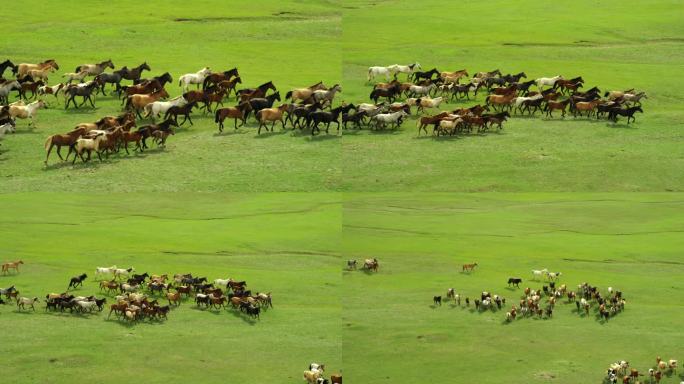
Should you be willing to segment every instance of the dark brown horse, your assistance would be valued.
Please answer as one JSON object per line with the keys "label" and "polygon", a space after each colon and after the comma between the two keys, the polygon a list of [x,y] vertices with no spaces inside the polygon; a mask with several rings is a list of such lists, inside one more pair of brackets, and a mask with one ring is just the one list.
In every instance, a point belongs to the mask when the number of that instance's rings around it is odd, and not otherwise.
{"label": "dark brown horse", "polygon": [[217,109],[215,113],[215,122],[219,124],[219,132],[221,133],[224,127],[223,123],[226,118],[234,118],[234,126],[236,130],[238,128],[237,123],[238,119],[242,120],[241,121],[241,126],[245,124],[246,116],[252,109],[250,102],[243,102],[236,106],[227,108]]}
{"label": "dark brown horse", "polygon": [[[260,90],[264,96],[268,90],[269,89],[270,89],[275,92],[278,90],[276,88],[272,81],[269,81],[261,85],[256,88],[250,88],[238,90],[235,95],[239,98],[241,98],[243,94],[251,94],[256,91]],[[263,96],[258,96],[261,97],[265,97]],[[250,99],[252,98],[254,97],[250,97]]]}
{"label": "dark brown horse", "polygon": [[228,70],[223,72],[213,73],[209,75],[204,79],[203,84],[203,89],[206,89],[212,85],[215,85],[223,81],[230,80],[233,76],[239,78],[239,73],[237,67]]}
{"label": "dark brown horse", "polygon": [[66,146],[71,147],[76,141],[81,136],[86,133],[86,128],[77,128],[65,134],[57,134],[49,136],[46,141],[44,146],[47,152],[46,158],[44,162],[47,166],[49,156],[53,147],[57,145],[57,153],[61,160],[65,160],[62,156],[60,152],[62,146]]}

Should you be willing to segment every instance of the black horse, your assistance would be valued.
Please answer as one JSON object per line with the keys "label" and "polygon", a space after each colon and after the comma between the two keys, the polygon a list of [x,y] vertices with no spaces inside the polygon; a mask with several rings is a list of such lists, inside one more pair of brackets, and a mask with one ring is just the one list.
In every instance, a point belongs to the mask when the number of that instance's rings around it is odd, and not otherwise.
{"label": "black horse", "polygon": [[520,278],[514,278],[512,277],[508,279],[508,284],[509,286],[514,285],[517,287],[519,287],[519,285],[522,281],[522,279]]}
{"label": "black horse", "polygon": [[390,103],[393,102],[400,93],[400,89],[396,84],[387,88],[378,88],[373,90],[370,94],[369,98],[373,100],[376,105],[380,97],[387,98]]}
{"label": "black horse", "polygon": [[[286,120],[292,124],[293,129],[298,128],[302,129],[309,126],[310,121],[308,116],[313,112],[323,108],[318,102],[313,104],[305,105],[291,104],[293,107],[288,113]],[[302,121],[300,124],[300,120]]]}
{"label": "black horse", "polygon": [[534,84],[535,84],[535,80],[531,80],[526,82],[518,83],[516,85],[516,90],[525,94],[526,94],[529,92],[529,88]]}
{"label": "black horse", "polygon": [[126,72],[123,68],[112,73],[102,73],[96,76],[94,80],[99,85],[98,92],[106,96],[105,89],[105,84],[115,84],[115,92],[119,95],[121,88],[120,82],[124,79],[122,75]]}
{"label": "black horse", "polygon": [[614,122],[617,122],[617,116],[627,116],[627,123],[628,125],[631,119],[635,121],[634,113],[638,112],[643,113],[642,107],[638,106],[634,106],[626,109],[616,108],[610,110],[608,118]]}
{"label": "black horse", "polygon": [[351,122],[356,129],[361,129],[361,124],[365,122],[365,119],[368,115],[365,110],[360,110],[362,111],[357,111],[353,114],[345,113],[342,114],[342,118],[343,128],[347,130],[347,124]]}
{"label": "black horse", "polygon": [[502,78],[509,84],[517,83],[519,82],[521,78],[527,78],[526,74],[524,72],[520,72],[520,73],[514,75],[510,74],[505,75],[500,78]]}
{"label": "black horse", "polygon": [[432,69],[428,71],[418,71],[414,72],[411,74],[414,82],[417,82],[422,79],[432,80],[433,75],[437,75],[439,77],[440,72],[435,68]]}
{"label": "black horse", "polygon": [[84,105],[86,101],[89,101],[92,107],[95,107],[92,97],[92,93],[97,89],[98,84],[94,81],[92,81],[83,86],[72,86],[68,87],[65,91],[66,98],[65,109],[67,109],[72,100],[75,107],[78,108],[79,106],[75,100],[75,96],[79,96],[83,98],[83,101],[80,106]]}
{"label": "black horse", "polygon": [[4,72],[7,68],[11,68],[12,73],[15,74],[16,74],[18,67],[15,65],[8,59],[1,63],[0,64],[0,76],[1,78],[4,73]]}
{"label": "black horse", "polygon": [[151,70],[149,66],[146,62],[144,62],[138,66],[131,69],[124,67],[121,69],[123,78],[127,80],[139,80],[143,71],[146,70],[150,71]]}
{"label": "black horse", "polygon": [[153,132],[158,130],[165,131],[169,131],[171,126],[179,126],[173,119],[167,119],[159,124],[151,124],[139,127],[137,131],[141,133],[142,139],[142,149],[147,149],[148,147],[146,144],[146,139],[152,136]]}
{"label": "black horse", "polygon": [[338,120],[340,114],[345,107],[341,106],[328,111],[321,110],[313,112],[309,115],[309,119],[313,124],[311,128],[311,133],[313,137],[317,131],[320,133],[320,128],[317,126],[321,123],[326,124],[326,134],[329,133],[330,124],[334,122],[337,126],[337,132],[340,128],[340,124]]}
{"label": "black horse", "polygon": [[[256,116],[257,112],[265,108],[271,108],[276,100],[281,101],[279,91],[274,93],[263,98],[256,98],[249,100],[252,110]],[[251,111],[248,110],[245,116],[245,120],[247,119]]]}
{"label": "black horse", "polygon": [[75,289],[78,285],[82,286],[83,285],[83,281],[87,278],[87,274],[84,273],[76,277],[72,277],[68,286],[67,290],[73,287]]}
{"label": "black horse", "polygon": [[[191,119],[190,115],[193,108],[197,105],[197,101],[193,101],[182,106],[173,106],[166,111],[164,118],[166,119],[173,118],[177,125],[178,125],[182,125],[187,121],[189,121],[191,125],[194,125]],[[178,123],[178,116],[183,114],[184,120],[179,124]]]}

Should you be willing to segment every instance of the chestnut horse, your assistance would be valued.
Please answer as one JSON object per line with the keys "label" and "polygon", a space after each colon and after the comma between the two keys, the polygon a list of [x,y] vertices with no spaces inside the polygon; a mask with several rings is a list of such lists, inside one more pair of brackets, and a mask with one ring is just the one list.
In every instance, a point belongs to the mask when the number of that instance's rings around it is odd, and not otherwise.
{"label": "chestnut horse", "polygon": [[22,63],[16,66],[17,70],[16,72],[17,76],[23,76],[27,74],[32,70],[39,70],[47,68],[51,68],[55,70],[59,70],[59,66],[54,59],[50,59],[38,64]]}
{"label": "chestnut horse", "polygon": [[82,127],[79,127],[65,134],[57,134],[49,136],[45,142],[44,146],[47,152],[46,158],[44,162],[47,166],[48,162],[49,156],[53,147],[57,145],[57,153],[60,159],[64,161],[66,159],[62,157],[60,152],[62,146],[66,146],[71,147],[76,141],[79,137],[86,133],[86,128]]}
{"label": "chestnut horse", "polygon": [[227,108],[217,109],[215,113],[215,122],[219,124],[219,132],[221,133],[224,127],[223,123],[226,118],[234,118],[234,126],[237,131],[237,122],[239,118],[241,121],[241,126],[245,124],[246,117],[248,112],[252,110],[251,103],[247,102],[243,102],[235,107],[231,107]]}
{"label": "chestnut horse", "polygon": [[18,274],[18,269],[20,264],[24,264],[25,263],[21,260],[17,260],[19,261],[9,262],[2,264],[2,272],[3,274],[8,273],[10,269],[14,269]]}
{"label": "chestnut horse", "polygon": [[463,264],[462,267],[462,272],[471,272],[475,269],[474,268],[478,266],[478,263],[472,263],[470,264]]}
{"label": "chestnut horse", "polygon": [[256,113],[256,118],[259,123],[258,134],[260,133],[262,126],[268,130],[270,129],[266,126],[266,122],[271,121],[272,123],[270,130],[272,133],[275,123],[280,120],[283,129],[285,129],[284,114],[290,105],[287,104],[283,104],[276,108],[265,108],[261,110]]}

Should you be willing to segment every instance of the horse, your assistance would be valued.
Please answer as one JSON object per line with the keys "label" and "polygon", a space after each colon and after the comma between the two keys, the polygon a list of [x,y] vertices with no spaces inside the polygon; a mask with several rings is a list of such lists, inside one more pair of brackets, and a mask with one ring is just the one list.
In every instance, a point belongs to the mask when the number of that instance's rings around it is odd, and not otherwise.
{"label": "horse", "polygon": [[377,259],[373,258],[374,259],[365,259],[364,262],[363,269],[365,269],[371,271],[377,272],[377,271],[379,267],[379,263]]}
{"label": "horse", "polygon": [[371,120],[376,122],[376,128],[383,128],[388,124],[392,125],[394,128],[398,128],[402,122],[402,118],[409,115],[403,110],[391,113],[378,114],[372,117]]}
{"label": "horse", "polygon": [[21,260],[16,260],[18,261],[3,263],[1,269],[3,274],[9,273],[9,270],[12,269],[17,273],[19,272],[19,265],[24,264],[25,263]]}
{"label": "horse", "polygon": [[153,121],[155,117],[159,117],[162,113],[164,114],[172,107],[176,106],[181,107],[188,103],[182,96],[178,96],[168,101],[155,101],[144,106],[145,118],[152,116]]}
{"label": "horse", "polygon": [[0,85],[0,104],[7,104],[8,102],[8,97],[10,92],[14,89],[21,90],[21,85],[18,81],[14,80],[12,80]]}
{"label": "horse", "polygon": [[51,94],[57,99],[59,92],[63,90],[65,88],[65,84],[59,83],[53,86],[44,85],[38,87],[37,92],[38,95],[44,95]]}
{"label": "horse", "polygon": [[17,308],[20,309],[24,310],[27,304],[34,312],[35,310],[34,304],[40,301],[37,297],[32,298],[20,297],[22,298],[17,298]]}
{"label": "horse", "polygon": [[503,95],[498,95],[494,94],[486,96],[486,105],[491,106],[496,110],[496,106],[501,106],[502,109],[506,106],[508,106],[510,110],[511,102],[517,97],[517,93],[514,91],[511,93]]}
{"label": "horse", "polygon": [[152,71],[148,64],[145,62],[138,66],[131,69],[129,69],[126,67],[121,68],[121,72],[124,79],[134,81],[139,80],[141,76],[144,70]]}
{"label": "horse", "polygon": [[204,99],[203,101],[205,105],[203,106],[206,108],[207,112],[211,112],[211,107],[212,103],[217,103],[219,105],[223,106],[223,100],[227,93],[227,89],[220,89],[212,93],[205,92]]}
{"label": "horse", "polygon": [[83,81],[88,74],[85,70],[80,72],[74,73],[66,73],[61,76],[66,79],[66,84],[71,84],[74,80],[78,80],[78,82],[83,82]]}
{"label": "horse", "polygon": [[[239,99],[245,97],[250,99],[258,97],[261,98],[265,97],[266,93],[269,89],[274,90],[272,91],[277,92],[276,88],[272,81],[267,82],[262,84],[256,88],[249,88],[243,89],[236,91],[236,98]],[[258,93],[262,96],[257,96]],[[259,93],[256,92],[259,91]]]}
{"label": "horse", "polygon": [[313,101],[322,104],[328,103],[328,105],[331,105],[335,96],[336,92],[342,92],[342,88],[339,84],[335,84],[334,86],[327,90],[315,90],[312,94]]}
{"label": "horse", "polygon": [[546,111],[546,116],[551,117],[553,117],[552,114],[553,111],[559,109],[562,113],[562,117],[564,117],[566,112],[565,111],[566,107],[570,104],[570,99],[566,99],[562,101],[549,101],[547,102]]}
{"label": "horse", "polygon": [[3,76],[4,72],[7,68],[11,68],[12,73],[16,74],[17,70],[17,66],[14,64],[8,59],[1,63],[0,64],[0,78]]}
{"label": "horse", "polygon": [[94,90],[97,89],[98,84],[94,81],[91,81],[82,85],[74,85],[68,86],[65,90],[65,109],[67,109],[71,101],[77,109],[79,106],[76,102],[75,99],[76,96],[80,96],[84,99],[80,105],[83,106],[88,100],[92,107],[95,107],[92,97],[91,97]]}
{"label": "horse", "polygon": [[[21,83],[19,91],[19,98],[29,100],[35,98],[38,88],[46,84],[41,80],[37,80],[39,81]],[[30,98],[25,95],[30,91],[32,94]]]}
{"label": "horse", "polygon": [[200,85],[204,82],[205,78],[211,74],[211,71],[209,67],[205,67],[194,73],[185,74],[179,77],[179,86],[182,86],[184,92],[187,92],[189,84],[196,84],[198,89]]}
{"label": "horse", "polygon": [[550,86],[553,88],[555,87],[555,83],[559,80],[561,80],[564,78],[560,75],[558,75],[554,77],[547,77],[549,78],[544,77],[536,79],[535,83],[538,88],[538,89],[542,90],[544,86]]}
{"label": "horse", "polygon": [[416,124],[418,128],[418,135],[420,136],[421,130],[424,130],[427,136],[427,125],[439,124],[441,120],[450,114],[447,112],[443,112],[439,114],[432,116],[424,116],[417,120]]}
{"label": "horse", "polygon": [[154,102],[160,99],[169,97],[168,92],[164,89],[162,89],[150,94],[135,94],[127,97],[127,100],[125,108],[128,110],[134,109],[138,117],[142,118],[140,112],[146,105]]}
{"label": "horse", "polygon": [[422,112],[425,108],[439,108],[440,104],[444,101],[443,97],[432,98],[426,97],[421,98],[416,100],[417,108],[418,112]]}
{"label": "horse", "polygon": [[318,126],[321,122],[326,124],[326,134],[329,133],[330,124],[334,122],[337,126],[337,130],[339,133],[340,125],[338,119],[341,112],[344,107],[340,106],[329,111],[315,111],[309,114],[309,118],[313,124],[311,131],[311,135],[314,136],[316,131],[320,132]]}
{"label": "horse", "polygon": [[33,118],[36,113],[38,109],[47,107],[46,103],[42,100],[38,100],[24,106],[9,106],[9,117],[14,118],[29,119],[29,126],[33,125]]}
{"label": "horse", "polygon": [[75,277],[71,277],[69,285],[67,289],[68,290],[73,287],[75,289],[78,285],[83,286],[83,281],[87,278],[87,274],[84,273],[80,275]]}
{"label": "horse", "polygon": [[616,108],[610,110],[608,117],[609,120],[613,120],[613,122],[617,122],[617,116],[627,116],[627,123],[628,125],[631,119],[635,121],[634,113],[638,112],[643,113],[642,107],[638,106],[634,106],[629,108],[624,109]]}
{"label": "horse", "polygon": [[501,73],[499,69],[495,69],[495,70],[487,72],[477,72],[474,76],[474,78],[481,79],[497,76],[501,76]]}
{"label": "horse", "polygon": [[239,78],[239,73],[237,67],[236,67],[229,70],[221,72],[213,73],[209,74],[203,81],[202,88],[206,90],[210,86],[213,84],[216,85],[223,81],[231,80],[232,77],[236,77]]}
{"label": "horse", "polygon": [[327,89],[322,81],[309,87],[303,88],[298,88],[287,92],[285,98],[290,99],[293,104],[296,100],[305,100],[311,97],[314,91]]}
{"label": "horse", "polygon": [[640,92],[636,94],[632,93],[625,93],[622,97],[623,101],[630,102],[636,105],[637,103],[640,107],[641,105],[641,101],[639,101],[643,98],[647,99],[648,98],[645,93],[646,92]]}
{"label": "horse", "polygon": [[260,134],[261,127],[265,127],[268,131],[269,130],[265,123],[271,120],[272,124],[270,130],[273,131],[274,126],[277,121],[280,121],[283,129],[285,129],[284,114],[289,106],[288,104],[283,104],[276,108],[266,108],[262,109],[256,113],[256,118],[259,123],[258,134]]}
{"label": "horse", "polygon": [[77,67],[74,72],[85,72],[86,75],[95,76],[103,73],[106,68],[114,69],[115,67],[113,64],[111,59],[99,63],[93,64],[84,64]]}
{"label": "horse", "polygon": [[[81,138],[77,139],[75,143],[70,147],[70,152],[73,150],[75,153],[72,163],[73,165],[79,156],[84,163],[90,160],[92,151],[95,151],[97,155],[99,160],[102,161],[99,149],[99,144],[105,137],[104,133],[96,133],[94,138]],[[87,161],[83,156],[83,152],[87,152],[88,156]]]}
{"label": "horse", "polygon": [[435,68],[433,68],[428,71],[420,72],[422,71],[414,71],[409,77],[409,79],[413,78],[413,81],[416,82],[420,81],[421,79],[432,80],[433,75],[435,75],[440,76],[440,72]]}
{"label": "horse", "polygon": [[165,114],[164,119],[169,119],[170,116],[173,116],[174,121],[178,124],[178,115],[184,115],[184,121],[178,125],[183,125],[187,121],[189,121],[191,125],[194,125],[191,119],[190,115],[193,108],[197,105],[197,101],[193,101],[185,104],[181,106],[173,106],[168,109]]}
{"label": "horse", "polygon": [[115,71],[111,74],[107,73],[101,73],[95,76],[94,80],[98,85],[100,87],[99,92],[106,96],[105,87],[106,84],[115,84],[115,92],[120,93],[121,86],[120,82],[124,79],[121,71]]}
{"label": "horse", "polygon": [[[275,101],[281,101],[280,95],[279,91],[274,93],[263,98],[255,98],[248,101],[251,107],[251,112],[252,110],[256,114],[259,110],[272,107]],[[250,114],[250,110],[245,110],[245,121]]]}
{"label": "horse", "polygon": [[521,78],[527,78],[527,76],[524,72],[520,72],[520,73],[514,75],[508,74],[501,77],[509,84],[517,83],[519,82]]}
{"label": "horse", "polygon": [[408,77],[412,73],[417,70],[421,70],[422,69],[419,63],[415,62],[412,64],[406,65],[402,65],[394,64],[387,67],[387,68],[390,72],[396,78],[399,73],[405,73]]}
{"label": "horse", "polygon": [[379,97],[387,98],[389,102],[393,102],[400,93],[398,86],[392,86],[384,90],[381,88],[375,89],[371,92],[369,98],[373,100],[377,105]]}
{"label": "horse", "polygon": [[235,95],[237,96],[237,90],[236,88],[237,84],[242,83],[241,77],[238,76],[229,80],[223,80],[216,84],[216,87],[219,89],[226,90],[226,96],[230,96],[231,92],[236,94]]}
{"label": "horse", "polygon": [[462,272],[472,272],[478,265],[478,263],[474,262],[476,263],[467,264],[463,264],[462,267]]}
{"label": "horse", "polygon": [[374,77],[380,76],[384,76],[386,81],[389,81],[391,73],[390,69],[388,67],[378,66],[372,66],[368,68],[367,75],[367,82],[370,82],[376,78]]}
{"label": "horse", "polygon": [[153,140],[157,145],[159,147],[165,147],[165,142],[169,135],[174,135],[175,133],[173,129],[169,128],[165,129],[161,128],[160,129],[153,131],[152,132]]}
{"label": "horse", "polygon": [[[156,138],[154,139],[158,139],[157,135],[154,134],[154,132],[159,130],[168,132],[171,131],[171,126],[177,127],[176,122],[172,119],[168,119],[158,124],[153,124],[142,126],[138,129],[142,136],[142,149],[148,148],[146,144],[146,138],[152,136]],[[116,271],[123,273],[124,270],[119,269]]]}
{"label": "horse", "polygon": [[[28,72],[28,76],[30,76],[30,80],[28,79],[24,79],[28,81],[41,80],[42,80],[47,83],[48,81],[48,75],[54,70],[50,67],[48,67],[44,69],[35,69],[31,70]],[[24,80],[19,80],[22,81]]]}
{"label": "horse", "polygon": [[25,63],[21,63],[16,66],[16,70],[15,74],[18,76],[23,76],[29,73],[30,70],[50,68],[54,70],[59,70],[59,66],[54,59],[50,59],[41,63],[35,64]]}

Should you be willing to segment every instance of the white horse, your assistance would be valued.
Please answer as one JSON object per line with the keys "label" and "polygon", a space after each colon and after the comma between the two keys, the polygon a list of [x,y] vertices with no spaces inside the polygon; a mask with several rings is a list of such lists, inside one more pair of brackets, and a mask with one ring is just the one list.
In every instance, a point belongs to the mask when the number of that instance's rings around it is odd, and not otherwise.
{"label": "white horse", "polygon": [[113,273],[115,277],[121,277],[119,278],[128,277],[130,272],[134,271],[134,268],[132,267],[127,269],[116,268]]}
{"label": "white horse", "polygon": [[424,98],[417,99],[416,101],[419,110],[423,110],[425,108],[438,108],[444,99],[443,97],[432,98],[426,97],[422,97]]}
{"label": "white horse", "polygon": [[73,80],[78,80],[79,82],[83,82],[83,81],[88,74],[88,72],[86,71],[80,71],[82,72],[74,73],[66,73],[62,75],[62,77],[67,79],[66,84],[71,84]]}
{"label": "white horse", "polygon": [[391,73],[391,72],[388,67],[377,66],[373,66],[368,68],[368,70],[367,81],[370,82],[375,79],[376,76],[384,76],[386,81],[389,81]]}
{"label": "white horse", "polygon": [[181,107],[187,104],[187,101],[182,95],[167,101],[156,101],[146,105],[144,109],[146,113],[144,117],[152,116],[153,118],[165,113],[172,107],[175,106]]}
{"label": "white horse", "polygon": [[94,301],[76,301],[76,303],[82,312],[89,311],[87,312],[92,312],[93,310],[97,305],[98,304]]}
{"label": "white horse", "polygon": [[540,278],[548,274],[548,270],[545,268],[541,270],[532,270],[532,271],[534,278],[538,280]]}
{"label": "white horse", "polygon": [[215,279],[213,283],[214,283],[215,286],[227,286],[230,281],[230,279]]}
{"label": "white horse", "polygon": [[95,279],[99,278],[98,277],[98,276],[107,275],[113,274],[117,267],[118,266],[114,265],[110,267],[97,267],[96,270],[95,275]]}
{"label": "white horse", "polygon": [[376,122],[376,127],[380,128],[380,127],[384,128],[388,124],[398,127],[401,123],[403,117],[409,115],[405,111],[401,110],[393,113],[384,113],[378,114],[372,117],[371,120]]}
{"label": "white horse", "polygon": [[11,123],[9,122],[2,125],[0,125],[0,140],[8,133],[13,133],[17,132],[15,126]]}
{"label": "white horse", "polygon": [[429,95],[432,89],[435,88],[435,84],[431,84],[424,86],[416,85],[412,85],[409,87],[409,91],[412,95],[417,96],[425,95]]}
{"label": "white horse", "polygon": [[521,108],[523,102],[530,100],[536,100],[542,98],[543,96],[542,94],[538,94],[530,97],[516,97],[514,100],[515,107],[519,109]]}
{"label": "white horse", "polygon": [[422,69],[419,63],[415,62],[415,63],[408,65],[402,65],[394,64],[387,67],[388,70],[395,76],[396,76],[400,73],[410,74],[417,70],[422,70]]}
{"label": "white horse", "polygon": [[183,75],[179,79],[179,86],[183,87],[184,92],[187,92],[187,89],[190,84],[196,84],[199,89],[199,84],[202,84],[205,78],[211,74],[211,71],[209,67],[205,67],[197,72]]}
{"label": "white horse", "polygon": [[318,90],[314,91],[312,95],[314,100],[322,104],[326,102],[332,103],[336,93],[338,92],[342,92],[342,88],[339,84],[335,84],[333,87],[327,90]]}
{"label": "white horse", "polygon": [[553,87],[558,80],[562,80],[564,78],[560,75],[558,75],[558,76],[546,78],[545,77],[536,79],[535,82],[537,86],[540,90],[545,86],[549,86]]}
{"label": "white horse", "polygon": [[10,117],[14,118],[29,119],[29,126],[33,124],[33,118],[36,113],[38,109],[46,107],[46,103],[42,100],[38,100],[24,106],[20,105],[16,105],[10,106],[9,111]]}
{"label": "white horse", "polygon": [[5,103],[7,102],[7,98],[10,92],[14,89],[21,89],[21,86],[19,82],[15,80],[11,81],[9,81],[1,85],[0,86],[0,103]]}

